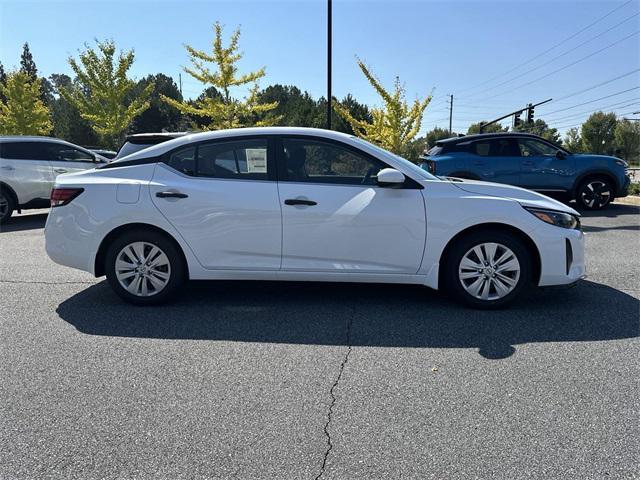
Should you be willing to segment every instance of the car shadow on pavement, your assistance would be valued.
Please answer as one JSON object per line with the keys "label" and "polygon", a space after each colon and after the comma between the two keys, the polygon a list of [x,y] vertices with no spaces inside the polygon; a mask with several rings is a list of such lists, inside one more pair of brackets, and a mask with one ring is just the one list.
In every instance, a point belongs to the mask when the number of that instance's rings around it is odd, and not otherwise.
{"label": "car shadow on pavement", "polygon": [[[640,212],[640,206],[633,205],[619,204],[609,204],[609,205],[601,210],[586,210],[577,208],[577,211],[585,218],[614,218],[629,215],[638,215]],[[573,208],[576,208],[576,205],[572,205]]]}
{"label": "car shadow on pavement", "polygon": [[0,225],[0,233],[7,232],[14,232],[27,230],[42,229],[45,225],[48,213],[43,213],[41,214],[34,214],[15,216],[10,218],[6,224]]}
{"label": "car shadow on pavement", "polygon": [[600,341],[630,338],[639,336],[639,300],[623,292],[604,285],[586,281],[569,290],[539,290],[505,310],[481,311],[466,309],[449,301],[441,294],[423,287],[396,285],[265,282],[189,282],[177,302],[155,307],[136,307],[123,303],[104,282],[91,286],[61,303],[57,309],[59,316],[84,334],[135,338],[279,343],[292,344],[422,348],[475,348],[486,359],[502,359],[513,355],[516,345],[526,343]]}

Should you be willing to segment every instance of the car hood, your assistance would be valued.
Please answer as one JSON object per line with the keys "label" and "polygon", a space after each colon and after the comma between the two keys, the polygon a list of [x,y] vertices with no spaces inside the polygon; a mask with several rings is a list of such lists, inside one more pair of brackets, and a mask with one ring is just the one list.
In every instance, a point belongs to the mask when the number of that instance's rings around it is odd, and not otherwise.
{"label": "car hood", "polygon": [[451,183],[465,192],[487,196],[503,198],[509,199],[517,202],[524,206],[541,208],[564,212],[579,216],[579,213],[570,207],[558,201],[533,191],[522,188],[504,184],[462,179],[457,179],[447,178]]}

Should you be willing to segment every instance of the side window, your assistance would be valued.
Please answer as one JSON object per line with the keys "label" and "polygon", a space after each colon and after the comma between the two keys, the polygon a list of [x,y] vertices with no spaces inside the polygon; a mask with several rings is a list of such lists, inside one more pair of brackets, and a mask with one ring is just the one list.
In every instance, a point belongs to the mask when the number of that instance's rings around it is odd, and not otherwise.
{"label": "side window", "polygon": [[491,145],[490,141],[478,141],[480,142],[475,142],[472,146],[471,151],[477,155],[482,156],[488,156],[490,155]]}
{"label": "side window", "polygon": [[45,159],[53,161],[66,161],[89,162],[93,162],[94,157],[88,153],[64,144],[41,142]]}
{"label": "side window", "polygon": [[47,160],[44,156],[42,146],[44,142],[4,142],[0,144],[0,158],[18,160]]}
{"label": "side window", "polygon": [[319,140],[307,139],[297,139],[289,138],[283,140],[283,156],[286,166],[287,180],[298,182],[344,184],[349,185],[376,185],[378,171],[388,166],[383,162],[345,147]]}
{"label": "side window", "polygon": [[491,141],[491,156],[504,157],[520,157],[520,152],[517,141],[515,139],[507,138],[499,138]]}
{"label": "side window", "polygon": [[173,168],[187,175],[214,178],[226,178],[268,180],[267,161],[267,139],[253,139],[227,142],[217,142],[200,145],[179,150],[170,155],[166,163]]}
{"label": "side window", "polygon": [[557,152],[557,149],[545,143],[535,140],[522,138],[518,140],[521,153],[522,156],[555,156]]}

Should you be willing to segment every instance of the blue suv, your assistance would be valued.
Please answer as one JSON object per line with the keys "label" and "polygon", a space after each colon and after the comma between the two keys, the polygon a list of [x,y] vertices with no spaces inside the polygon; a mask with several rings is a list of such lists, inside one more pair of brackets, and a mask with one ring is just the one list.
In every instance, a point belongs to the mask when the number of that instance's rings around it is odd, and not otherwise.
{"label": "blue suv", "polygon": [[582,208],[589,209],[599,209],[608,205],[614,198],[626,196],[630,182],[626,162],[616,157],[590,154],[574,154],[536,135],[520,133],[497,133],[456,137],[438,141],[421,159],[423,168],[436,175],[487,181],[515,185],[567,200],[575,199]]}

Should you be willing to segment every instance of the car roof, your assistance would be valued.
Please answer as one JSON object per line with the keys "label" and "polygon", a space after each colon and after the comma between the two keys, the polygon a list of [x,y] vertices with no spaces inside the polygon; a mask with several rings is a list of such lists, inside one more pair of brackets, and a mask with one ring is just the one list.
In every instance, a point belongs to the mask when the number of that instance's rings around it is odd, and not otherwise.
{"label": "car roof", "polygon": [[453,137],[436,141],[436,145],[451,144],[455,144],[465,142],[469,142],[477,140],[506,137],[526,137],[538,139],[543,139],[540,136],[533,134],[522,132],[495,132],[493,133],[487,133],[467,135],[457,137]]}
{"label": "car roof", "polygon": [[156,133],[147,133],[131,134],[126,137],[125,142],[129,142],[135,144],[158,143],[187,135],[191,132],[160,132]]}
{"label": "car roof", "polygon": [[12,135],[7,136],[0,136],[0,142],[5,141],[13,142],[15,141],[45,142],[43,141],[61,143],[78,146],[64,140],[52,137],[44,136],[28,136]]}
{"label": "car roof", "polygon": [[[354,139],[353,135],[324,129],[301,127],[251,127],[249,128],[241,128],[194,133],[185,134],[178,137],[149,147],[121,158],[129,160],[159,155],[178,147],[196,142],[211,140],[221,138],[231,138],[241,136],[266,135],[298,135],[315,136],[339,140]],[[112,163],[117,163],[119,159]]]}

